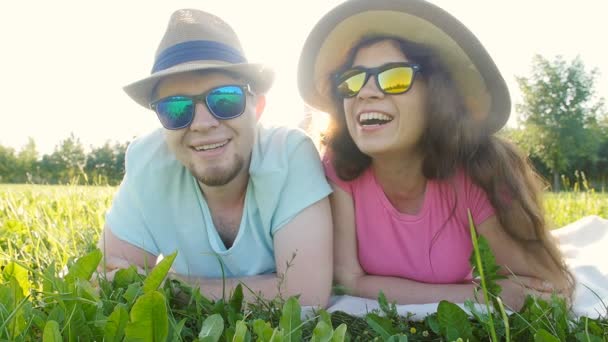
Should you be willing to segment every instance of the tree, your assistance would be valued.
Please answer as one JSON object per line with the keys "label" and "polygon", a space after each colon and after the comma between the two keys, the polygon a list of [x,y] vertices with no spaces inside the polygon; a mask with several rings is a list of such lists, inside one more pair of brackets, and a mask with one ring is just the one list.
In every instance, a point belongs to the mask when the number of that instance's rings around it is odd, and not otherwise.
{"label": "tree", "polygon": [[120,182],[124,174],[124,163],[125,153],[128,143],[122,144],[116,142],[113,146],[107,141],[102,147],[94,148],[93,147],[87,158],[85,169],[90,180],[94,183],[98,183],[116,185]]}
{"label": "tree", "polygon": [[5,182],[3,183],[12,182],[15,175],[17,167],[17,160],[14,149],[9,147],[5,147],[0,144],[0,183]]}
{"label": "tree", "polygon": [[86,176],[84,172],[84,168],[86,161],[86,156],[84,148],[79,139],[78,140],[72,132],[68,138],[60,142],[53,153],[49,156],[44,156],[43,158],[41,167],[44,167],[46,171],[50,173],[51,179],[50,181],[54,183],[69,183],[77,181],[82,182],[86,180],[81,178],[81,176]]}
{"label": "tree", "polygon": [[608,185],[608,114],[604,114],[603,119],[599,121],[599,134],[601,138],[600,142],[600,146],[598,150],[596,169],[598,170],[600,183],[604,186]]}
{"label": "tree", "polygon": [[18,173],[17,178],[12,181],[20,183],[27,182],[32,183],[38,174],[39,173],[38,166],[38,157],[39,157],[35,142],[33,138],[29,136],[27,144],[19,151],[17,156],[18,164]]}
{"label": "tree", "polygon": [[560,55],[552,62],[536,54],[533,60],[533,71],[530,77],[518,77],[517,81],[523,95],[523,103],[517,105],[518,112],[521,114],[520,121],[526,133],[526,139],[522,140],[523,147],[538,157],[551,171],[553,178],[553,186],[555,191],[559,190],[560,174],[565,171],[577,161],[587,156],[596,156],[601,144],[596,134],[589,134],[590,130],[597,126],[597,119],[603,107],[603,99],[598,99],[595,93],[594,84],[597,74],[597,70],[586,71],[582,60],[578,57],[569,62],[565,61]]}

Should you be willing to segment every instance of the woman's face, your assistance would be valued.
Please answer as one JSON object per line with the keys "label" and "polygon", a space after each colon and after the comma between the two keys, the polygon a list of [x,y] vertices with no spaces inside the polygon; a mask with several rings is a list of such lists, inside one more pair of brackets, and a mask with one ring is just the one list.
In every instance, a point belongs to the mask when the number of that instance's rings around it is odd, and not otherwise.
{"label": "woman's face", "polygon": [[[426,115],[426,86],[422,78],[418,75],[408,91],[402,94],[394,95],[386,95],[377,87],[375,76],[371,76],[356,96],[344,99],[344,109],[346,122],[349,133],[360,150],[371,157],[395,154],[405,155],[418,153],[417,147],[424,130]],[[355,55],[352,67],[361,67],[372,68],[395,62],[410,62],[394,41],[384,40],[359,49]]]}

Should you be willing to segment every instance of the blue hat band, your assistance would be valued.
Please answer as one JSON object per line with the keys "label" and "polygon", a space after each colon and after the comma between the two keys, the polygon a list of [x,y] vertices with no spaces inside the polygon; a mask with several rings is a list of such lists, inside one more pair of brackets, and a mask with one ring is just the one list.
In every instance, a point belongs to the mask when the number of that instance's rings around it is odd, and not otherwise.
{"label": "blue hat band", "polygon": [[198,41],[189,41],[177,44],[165,49],[162,53],[158,55],[152,69],[152,73],[167,69],[176,65],[193,61],[198,61],[211,60],[222,61],[234,64],[247,62],[246,58],[237,50],[227,45],[214,41],[196,40]]}

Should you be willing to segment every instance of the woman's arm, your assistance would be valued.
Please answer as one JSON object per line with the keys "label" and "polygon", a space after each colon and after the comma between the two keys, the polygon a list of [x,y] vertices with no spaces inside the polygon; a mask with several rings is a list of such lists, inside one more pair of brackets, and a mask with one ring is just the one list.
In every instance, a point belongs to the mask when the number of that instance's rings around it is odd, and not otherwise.
{"label": "woman's arm", "polygon": [[[446,300],[456,303],[462,303],[468,299],[475,300],[475,284],[471,283],[447,284],[435,284],[423,283],[403,278],[367,275],[358,262],[354,205],[352,197],[338,186],[331,184],[334,191],[330,198],[332,208],[334,224],[334,276],[337,283],[345,287],[350,295],[375,299],[382,290],[389,301],[395,301],[399,304],[417,304],[432,303]],[[541,282],[534,278],[522,276],[515,278],[499,281],[503,289],[503,300],[508,307],[518,310],[521,306],[526,295],[530,294],[547,297],[549,295],[533,290],[533,288],[542,288]],[[480,302],[484,299],[479,297]]]}
{"label": "woman's arm", "polygon": [[334,224],[334,278],[337,283],[344,286],[350,294],[357,296],[376,299],[380,291],[383,291],[387,298],[400,304],[416,304],[436,302],[443,299],[455,302],[462,302],[466,299],[473,297],[474,285],[469,283],[465,284],[432,284],[422,283],[404,278],[367,275],[358,262],[354,204],[351,196],[339,187],[332,183],[333,193],[330,197],[332,208]]}
{"label": "woman's arm", "polygon": [[[497,262],[501,266],[501,273],[515,278],[522,277],[528,277],[539,281],[530,281],[530,286],[540,291],[547,292],[555,291],[560,292],[565,291],[568,285],[559,280],[559,275],[553,274],[551,270],[547,269],[542,262],[538,258],[543,256],[542,253],[533,254],[527,251],[522,245],[518,243],[508,234],[503,229],[496,216],[492,216],[477,227],[477,232],[486,238],[492,250]],[[545,257],[550,258],[547,254]]]}

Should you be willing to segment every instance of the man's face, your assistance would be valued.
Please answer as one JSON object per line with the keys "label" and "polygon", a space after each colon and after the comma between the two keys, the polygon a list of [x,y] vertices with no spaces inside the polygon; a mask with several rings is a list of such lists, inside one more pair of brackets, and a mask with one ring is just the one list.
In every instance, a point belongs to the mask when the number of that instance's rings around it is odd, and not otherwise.
{"label": "man's face", "polygon": [[[195,176],[201,185],[212,186],[219,186],[227,184],[238,176],[248,172],[257,121],[255,97],[247,93],[245,112],[241,116],[227,120],[220,120],[214,117],[204,103],[197,103],[192,124],[188,127],[177,130],[165,130],[165,136],[169,148],[180,162]],[[159,83],[156,90],[155,99],[176,95],[198,95],[218,86],[233,84],[245,84],[245,81],[234,78],[226,74],[217,72],[203,74],[197,73],[181,74],[167,77]]]}

